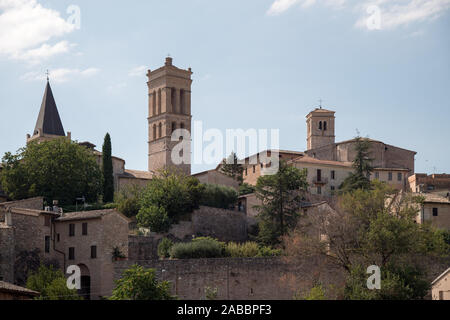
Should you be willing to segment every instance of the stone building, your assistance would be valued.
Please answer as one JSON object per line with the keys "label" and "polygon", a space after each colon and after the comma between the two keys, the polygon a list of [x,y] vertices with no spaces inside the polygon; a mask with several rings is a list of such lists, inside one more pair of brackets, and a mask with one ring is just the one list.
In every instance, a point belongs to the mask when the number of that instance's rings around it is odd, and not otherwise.
{"label": "stone building", "polygon": [[429,175],[422,173],[417,173],[412,175],[408,178],[409,190],[412,192],[426,192],[439,193],[445,195],[450,191],[450,174],[433,174]]}
{"label": "stone building", "polygon": [[417,223],[423,223],[428,222],[432,225],[437,228],[446,230],[450,230],[450,198],[441,196],[436,194],[422,193],[414,193],[425,198],[420,208],[420,211],[416,219]]}
{"label": "stone building", "polygon": [[115,210],[104,210],[64,213],[60,212],[57,208],[43,208],[43,198],[35,198],[21,201],[0,204],[0,258],[0,278],[8,282],[15,282],[14,265],[15,258],[20,252],[38,249],[41,261],[57,261],[64,274],[68,266],[75,265],[80,267],[82,288],[80,294],[89,299],[97,299],[111,294],[113,287],[112,279],[114,258],[119,258],[119,253],[126,258],[128,254],[128,231],[129,219]]}
{"label": "stone building", "polygon": [[450,300],[450,268],[449,268],[445,271],[434,280],[431,285],[432,285],[432,299],[435,300]]}
{"label": "stone building", "polygon": [[153,71],[149,70],[147,74],[148,80],[149,111],[148,124],[149,137],[148,168],[149,172],[154,172],[161,168],[174,166],[179,168],[186,174],[190,175],[191,171],[190,159],[191,157],[190,147],[191,137],[183,137],[187,146],[179,156],[188,159],[182,163],[174,163],[172,157],[172,152],[174,148],[180,141],[180,135],[172,139],[172,135],[176,129],[184,129],[191,133],[191,86],[192,82],[191,78],[192,72],[190,67],[188,70],[179,69],[172,64],[172,58],[167,56],[165,66]]}

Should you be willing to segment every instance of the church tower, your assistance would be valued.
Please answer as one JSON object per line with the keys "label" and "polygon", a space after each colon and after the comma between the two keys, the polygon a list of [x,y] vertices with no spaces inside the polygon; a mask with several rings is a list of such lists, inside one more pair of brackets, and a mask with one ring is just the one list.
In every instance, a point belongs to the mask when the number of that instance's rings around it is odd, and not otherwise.
{"label": "church tower", "polygon": [[306,118],[307,120],[307,150],[315,149],[318,148],[335,143],[335,112],[329,110],[323,109],[320,107],[309,113]]}
{"label": "church tower", "polygon": [[174,165],[172,158],[172,150],[180,141],[171,141],[172,132],[178,129],[185,129],[191,132],[191,86],[192,82],[191,77],[192,73],[191,68],[184,70],[173,66],[171,57],[167,57],[164,66],[154,71],[149,70],[147,74],[148,80],[149,111],[148,124],[149,145],[148,164],[148,168],[150,172],[155,172],[162,168],[176,166],[182,170],[186,174],[190,175],[191,171],[190,158],[190,145],[191,141],[185,141],[189,146],[187,152],[189,152],[189,163],[183,163],[178,165]]}

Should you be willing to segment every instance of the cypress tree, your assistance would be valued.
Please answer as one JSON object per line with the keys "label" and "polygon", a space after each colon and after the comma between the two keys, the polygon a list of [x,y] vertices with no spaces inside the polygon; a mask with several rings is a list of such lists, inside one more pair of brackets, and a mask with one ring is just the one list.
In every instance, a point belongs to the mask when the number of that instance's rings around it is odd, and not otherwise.
{"label": "cypress tree", "polygon": [[112,155],[111,138],[108,132],[105,136],[102,151],[102,156],[103,164],[102,168],[103,174],[103,200],[105,203],[112,202],[114,197],[114,183],[113,170]]}

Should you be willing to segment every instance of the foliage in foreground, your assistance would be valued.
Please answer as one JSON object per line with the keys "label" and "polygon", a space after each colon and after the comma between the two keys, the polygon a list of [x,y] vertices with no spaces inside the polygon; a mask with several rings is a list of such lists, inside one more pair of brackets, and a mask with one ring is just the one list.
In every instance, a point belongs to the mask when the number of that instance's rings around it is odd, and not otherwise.
{"label": "foliage in foreground", "polygon": [[146,269],[138,265],[134,265],[123,272],[122,277],[116,281],[116,286],[109,300],[172,300],[176,298],[170,295],[170,283],[166,281],[158,281],[156,277],[156,273],[155,269]]}
{"label": "foliage in foreground", "polygon": [[96,202],[102,190],[101,172],[94,155],[89,149],[65,138],[60,138],[40,143],[33,142],[19,150],[17,154],[6,153],[2,160],[3,168],[1,175],[1,182],[3,189],[12,199],[17,200],[39,196],[43,196],[48,204],[57,199],[62,204],[73,204],[78,197],[84,196],[88,202]]}
{"label": "foliage in foreground", "polygon": [[56,268],[55,270],[53,266],[47,267],[42,264],[36,272],[31,272],[27,280],[27,288],[35,291],[40,292],[40,296],[35,299],[40,300],[82,300],[82,297],[80,297],[75,289],[72,290],[67,288],[66,279],[62,271]]}

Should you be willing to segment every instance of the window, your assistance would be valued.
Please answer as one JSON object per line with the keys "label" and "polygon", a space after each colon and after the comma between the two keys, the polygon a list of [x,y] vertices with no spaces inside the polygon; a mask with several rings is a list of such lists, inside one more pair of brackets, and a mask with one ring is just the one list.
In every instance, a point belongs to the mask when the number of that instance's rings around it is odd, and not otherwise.
{"label": "window", "polygon": [[50,236],[45,236],[45,252],[48,253],[50,252]]}
{"label": "window", "polygon": [[327,123],[325,120],[323,124],[324,128],[324,131],[327,131]]}
{"label": "window", "polygon": [[322,186],[318,186],[317,189],[317,194],[320,194],[318,195],[322,194],[321,187]]}
{"label": "window", "polygon": [[158,130],[158,138],[161,138],[162,136],[162,123],[159,123]]}
{"label": "window", "polygon": [[83,223],[82,226],[82,235],[87,235],[88,233],[88,225],[87,223]]}
{"label": "window", "polygon": [[432,210],[433,216],[438,216],[438,208],[433,208]]}
{"label": "window", "polygon": [[73,247],[69,247],[69,255],[68,260],[75,260],[75,248]]}
{"label": "window", "polygon": [[50,218],[49,216],[45,216],[44,219],[44,226],[45,226],[49,227],[50,225]]}
{"label": "window", "polygon": [[333,169],[331,172],[331,179],[334,180],[335,180],[335,172]]}
{"label": "window", "polygon": [[398,173],[397,175],[397,179],[398,181],[402,181],[402,173]]}
{"label": "window", "polygon": [[317,169],[317,181],[320,182],[321,182],[321,169]]}
{"label": "window", "polygon": [[93,245],[95,246],[91,246],[91,259],[96,259],[97,257],[97,246]]}
{"label": "window", "polygon": [[248,170],[249,169],[245,168],[245,176],[249,175],[248,174]]}
{"label": "window", "polygon": [[391,172],[389,172],[388,176],[388,180],[391,181],[392,181],[393,177],[393,173]]}
{"label": "window", "polygon": [[253,173],[257,172],[256,171],[256,167],[257,166],[253,165]]}
{"label": "window", "polygon": [[331,186],[330,189],[331,187],[331,191],[335,191],[335,186]]}
{"label": "window", "polygon": [[74,237],[75,235],[75,224],[69,224],[69,237]]}
{"label": "window", "polygon": [[176,122],[172,122],[171,126],[172,134],[176,129]]}
{"label": "window", "polygon": [[322,130],[322,121],[319,121],[319,130]]}
{"label": "window", "polygon": [[375,179],[378,179],[379,181],[379,172],[375,172]]}
{"label": "window", "polygon": [[58,233],[56,237],[57,238],[57,242],[60,242],[60,234]]}
{"label": "window", "polygon": [[156,137],[157,134],[156,131],[157,133],[156,128],[156,124],[154,124],[153,127],[153,140],[156,140],[157,139],[157,135]]}
{"label": "window", "polygon": [[263,168],[263,163],[260,164],[261,168],[262,170]]}

